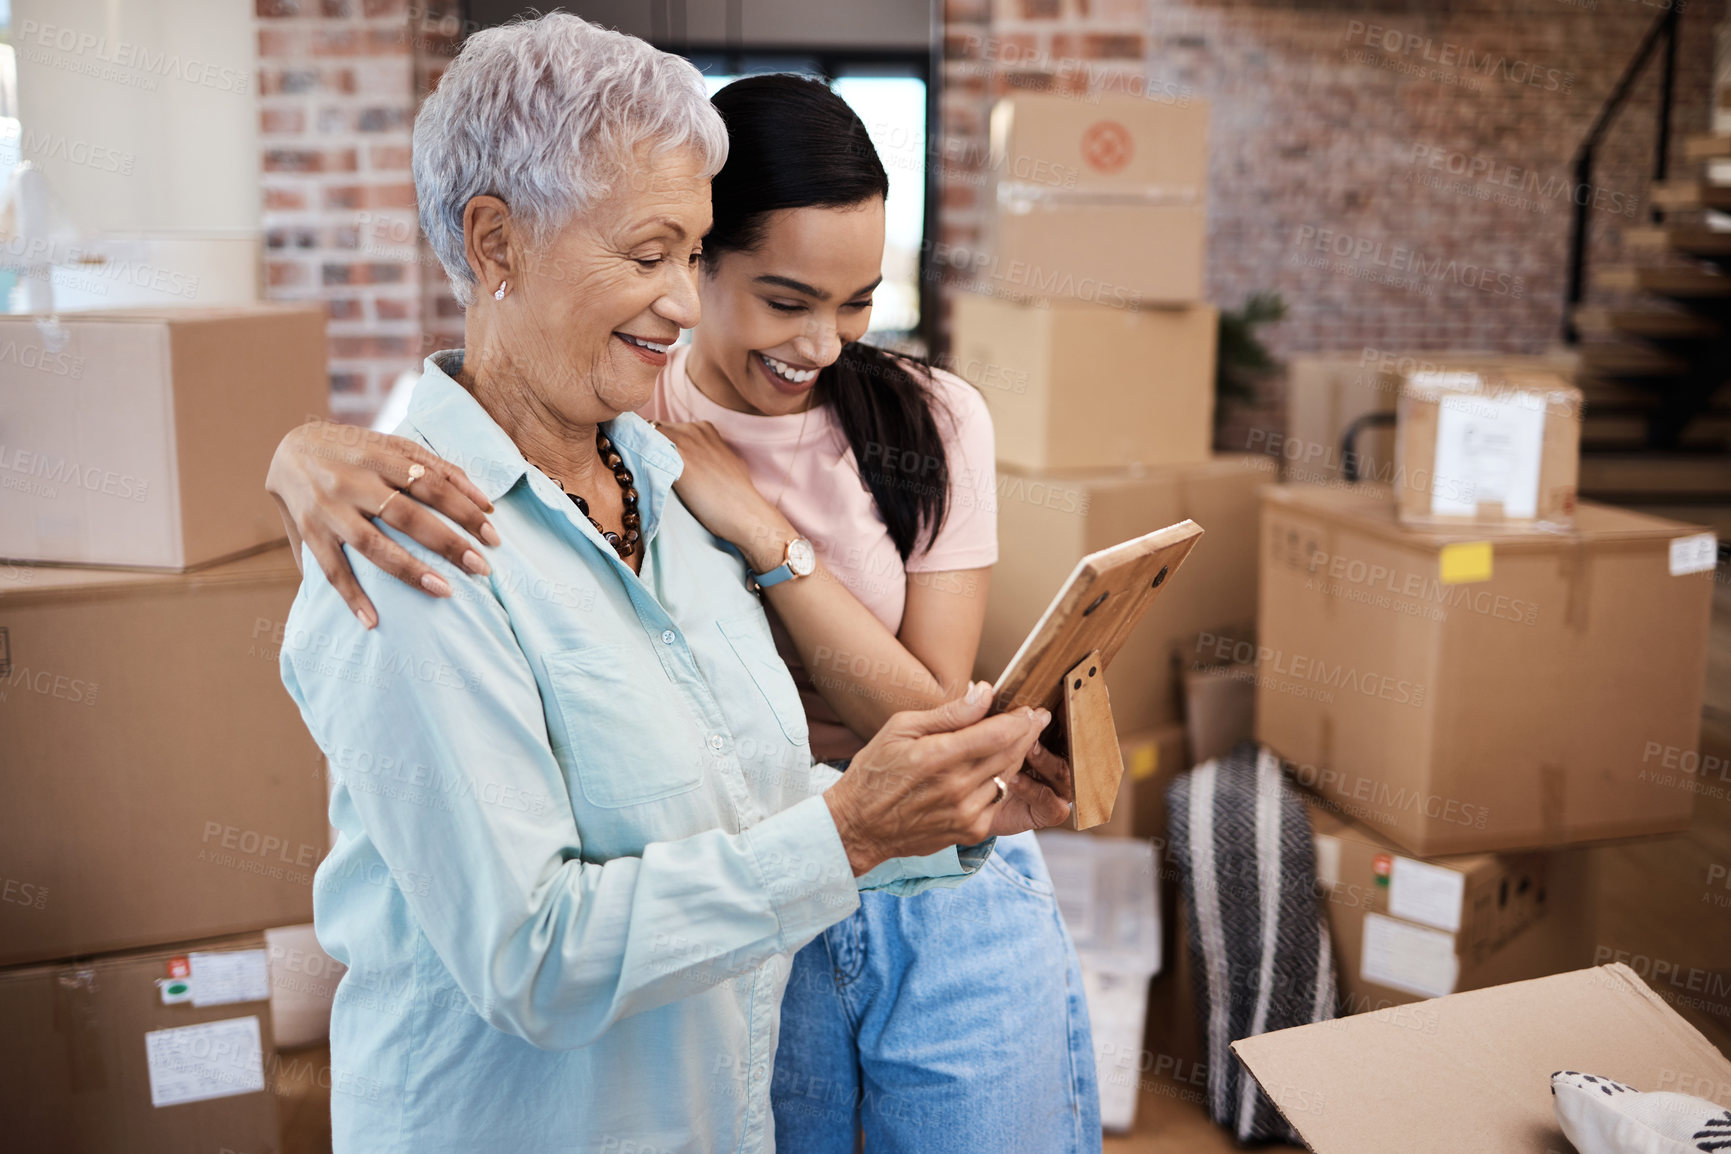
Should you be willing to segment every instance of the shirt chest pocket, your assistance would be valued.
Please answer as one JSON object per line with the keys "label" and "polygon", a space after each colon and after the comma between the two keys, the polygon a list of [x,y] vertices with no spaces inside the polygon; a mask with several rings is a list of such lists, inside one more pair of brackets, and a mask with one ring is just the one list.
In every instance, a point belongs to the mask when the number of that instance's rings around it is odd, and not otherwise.
{"label": "shirt chest pocket", "polygon": [[766,619],[760,610],[721,620],[718,627],[774,714],[786,738],[797,745],[807,742],[809,732],[803,704],[786,665],[777,651]]}
{"label": "shirt chest pocket", "polygon": [[609,645],[552,653],[543,658],[555,705],[564,724],[568,755],[575,766],[582,795],[592,806],[618,808],[661,800],[696,789],[703,781],[706,757],[702,736],[689,717],[681,695],[654,658],[624,645]]}

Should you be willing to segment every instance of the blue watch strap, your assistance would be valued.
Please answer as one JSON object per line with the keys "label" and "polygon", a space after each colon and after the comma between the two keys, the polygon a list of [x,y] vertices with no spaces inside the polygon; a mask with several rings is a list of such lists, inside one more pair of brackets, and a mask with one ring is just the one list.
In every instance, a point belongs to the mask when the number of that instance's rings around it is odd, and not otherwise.
{"label": "blue watch strap", "polygon": [[794,575],[790,562],[784,563],[762,574],[752,574],[748,572],[748,576],[752,585],[759,589],[773,586],[791,579]]}

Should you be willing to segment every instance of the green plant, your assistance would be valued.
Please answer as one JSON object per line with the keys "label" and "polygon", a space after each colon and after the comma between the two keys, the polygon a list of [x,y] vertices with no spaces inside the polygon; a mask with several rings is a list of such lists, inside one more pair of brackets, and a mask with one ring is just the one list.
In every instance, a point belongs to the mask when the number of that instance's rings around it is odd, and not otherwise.
{"label": "green plant", "polygon": [[1219,315],[1216,379],[1216,413],[1229,401],[1253,403],[1259,400],[1258,385],[1260,380],[1279,370],[1281,366],[1257,337],[1256,330],[1261,326],[1279,322],[1287,314],[1287,305],[1277,292],[1251,294],[1239,310],[1222,310]]}

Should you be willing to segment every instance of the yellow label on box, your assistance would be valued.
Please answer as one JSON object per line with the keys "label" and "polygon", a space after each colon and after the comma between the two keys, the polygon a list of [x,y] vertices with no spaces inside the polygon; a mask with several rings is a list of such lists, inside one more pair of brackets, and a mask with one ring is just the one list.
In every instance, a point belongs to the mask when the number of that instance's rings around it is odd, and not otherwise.
{"label": "yellow label on box", "polygon": [[1488,541],[1444,545],[1440,551],[1440,581],[1444,584],[1457,584],[1478,582],[1489,580],[1492,575],[1492,544]]}
{"label": "yellow label on box", "polygon": [[1158,772],[1159,752],[1157,744],[1150,743],[1135,749],[1131,756],[1129,768],[1132,780],[1141,781],[1153,776]]}

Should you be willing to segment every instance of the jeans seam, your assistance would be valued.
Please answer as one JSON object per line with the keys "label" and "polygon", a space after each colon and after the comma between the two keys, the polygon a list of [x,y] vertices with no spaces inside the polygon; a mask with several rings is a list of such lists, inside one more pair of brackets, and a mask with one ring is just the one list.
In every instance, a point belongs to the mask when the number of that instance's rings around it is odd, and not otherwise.
{"label": "jeans seam", "polygon": [[1005,880],[1026,893],[1055,903],[1055,892],[1050,888],[1027,877],[995,854],[986,862]]}
{"label": "jeans seam", "polygon": [[[826,953],[830,961],[830,977],[847,1010],[850,1023],[858,1026],[847,991],[864,973],[866,948],[862,910],[857,910],[823,934]],[[853,937],[845,947],[850,955],[847,966],[843,966],[843,959],[837,956],[840,946],[833,935]]]}

